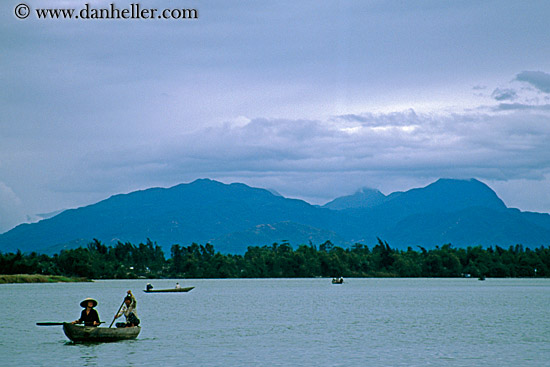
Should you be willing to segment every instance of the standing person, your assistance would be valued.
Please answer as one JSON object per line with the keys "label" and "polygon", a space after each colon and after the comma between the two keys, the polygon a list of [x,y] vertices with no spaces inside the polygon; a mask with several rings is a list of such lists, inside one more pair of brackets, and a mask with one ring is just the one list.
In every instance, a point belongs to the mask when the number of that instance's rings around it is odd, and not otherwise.
{"label": "standing person", "polygon": [[131,327],[138,326],[140,322],[139,318],[137,316],[137,312],[136,308],[137,306],[137,302],[130,289],[124,300],[124,305],[120,312],[114,318],[118,318],[123,315],[126,317],[126,323],[117,323],[116,326],[119,327]]}
{"label": "standing person", "polygon": [[98,313],[94,308],[99,303],[94,299],[90,298],[86,298],[79,304],[85,309],[81,311],[81,315],[79,319],[72,322],[72,324],[80,323],[84,323],[85,326],[96,326],[100,325],[100,321]]}
{"label": "standing person", "polygon": [[181,288],[179,284],[179,282],[177,282],[175,288],[177,289]]}

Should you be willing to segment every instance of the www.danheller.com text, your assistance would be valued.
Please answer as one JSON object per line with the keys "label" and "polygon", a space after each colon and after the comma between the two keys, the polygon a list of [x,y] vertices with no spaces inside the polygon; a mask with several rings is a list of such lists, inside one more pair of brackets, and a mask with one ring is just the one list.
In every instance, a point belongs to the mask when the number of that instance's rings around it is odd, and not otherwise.
{"label": "www.danheller.com text", "polygon": [[172,8],[160,9],[144,6],[139,3],[131,3],[128,7],[118,8],[113,2],[106,7],[95,7],[89,3],[85,3],[81,8],[37,8],[33,10],[27,4],[20,4],[15,7],[14,12],[17,18],[24,19],[33,13],[39,19],[82,19],[86,20],[101,19],[198,19],[198,10],[193,8]]}

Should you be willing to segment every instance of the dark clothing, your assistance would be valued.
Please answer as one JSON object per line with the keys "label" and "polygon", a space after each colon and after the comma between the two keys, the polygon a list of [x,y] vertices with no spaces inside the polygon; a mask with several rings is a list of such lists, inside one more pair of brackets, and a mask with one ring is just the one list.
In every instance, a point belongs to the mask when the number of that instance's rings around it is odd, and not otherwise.
{"label": "dark clothing", "polygon": [[134,313],[131,313],[127,319],[127,325],[131,325],[138,326],[140,323],[140,321]]}
{"label": "dark clothing", "polygon": [[[125,300],[123,307],[120,311],[116,316],[116,318],[121,317],[119,316],[125,315],[126,319],[126,327],[131,326],[138,326],[140,322],[139,318],[137,317],[137,313],[136,309],[137,305],[137,302],[134,296],[130,292]],[[126,302],[127,298],[131,301],[129,305]]]}
{"label": "dark clothing", "polygon": [[139,326],[140,322],[140,320],[136,317],[134,313],[131,313],[128,317],[126,323],[120,322],[116,323],[116,327],[119,328],[130,327],[135,326]]}
{"label": "dark clothing", "polygon": [[76,320],[79,322],[84,322],[85,327],[86,326],[93,326],[94,320],[95,322],[100,323],[99,315],[98,314],[96,310],[92,308],[88,314],[87,315],[86,309],[82,310],[81,314],[80,319]]}
{"label": "dark clothing", "polygon": [[119,328],[130,327],[135,326],[139,326],[140,322],[140,320],[136,317],[134,313],[130,313],[128,317],[127,316],[127,321],[126,323],[120,322],[116,323],[116,327]]}

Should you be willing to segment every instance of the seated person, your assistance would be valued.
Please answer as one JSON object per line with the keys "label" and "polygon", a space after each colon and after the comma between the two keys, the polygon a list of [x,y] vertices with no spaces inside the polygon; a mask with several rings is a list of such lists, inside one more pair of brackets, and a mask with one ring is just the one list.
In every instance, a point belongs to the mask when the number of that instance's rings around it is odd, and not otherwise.
{"label": "seated person", "polygon": [[124,300],[124,305],[120,312],[114,318],[118,318],[124,314],[126,318],[126,323],[117,323],[116,326],[119,327],[131,327],[138,326],[140,322],[139,318],[137,316],[137,312],[136,308],[137,306],[137,302],[131,291],[129,290],[127,295]]}
{"label": "seated person", "polygon": [[100,321],[99,316],[97,312],[94,308],[99,303],[95,299],[87,298],[81,302],[80,305],[85,308],[81,313],[81,315],[79,319],[72,322],[72,324],[80,323],[84,323],[85,326],[96,326],[100,325]]}

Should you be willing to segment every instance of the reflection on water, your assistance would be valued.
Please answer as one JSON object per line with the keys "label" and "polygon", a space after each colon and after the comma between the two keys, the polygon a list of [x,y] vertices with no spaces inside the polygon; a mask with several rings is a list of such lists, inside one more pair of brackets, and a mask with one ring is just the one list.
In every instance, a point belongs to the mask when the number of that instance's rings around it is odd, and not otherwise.
{"label": "reflection on water", "polygon": [[97,354],[97,350],[95,350],[94,346],[84,346],[83,348],[79,348],[79,350],[81,357],[82,365],[85,366],[96,366],[97,364],[98,359]]}
{"label": "reflection on water", "polygon": [[[189,293],[147,294],[140,292],[147,280],[101,281],[79,284],[24,284],[0,285],[0,349],[2,366],[48,366],[71,365],[98,366],[149,366],[172,365],[213,366],[366,366],[426,366],[545,366],[550,358],[550,322],[546,314],[550,298],[550,279],[488,279],[484,282],[468,279],[349,279],[342,285],[332,285],[330,279],[250,279],[246,280],[190,280],[185,283],[197,287]],[[138,301],[138,313],[142,321],[142,331],[138,339],[114,343],[76,344],[67,341],[61,327],[36,327],[35,322],[74,320],[80,313],[79,301],[87,297],[99,299],[97,309],[103,321],[112,319],[128,289],[133,289]],[[156,287],[172,287],[174,280],[151,280]]]}

